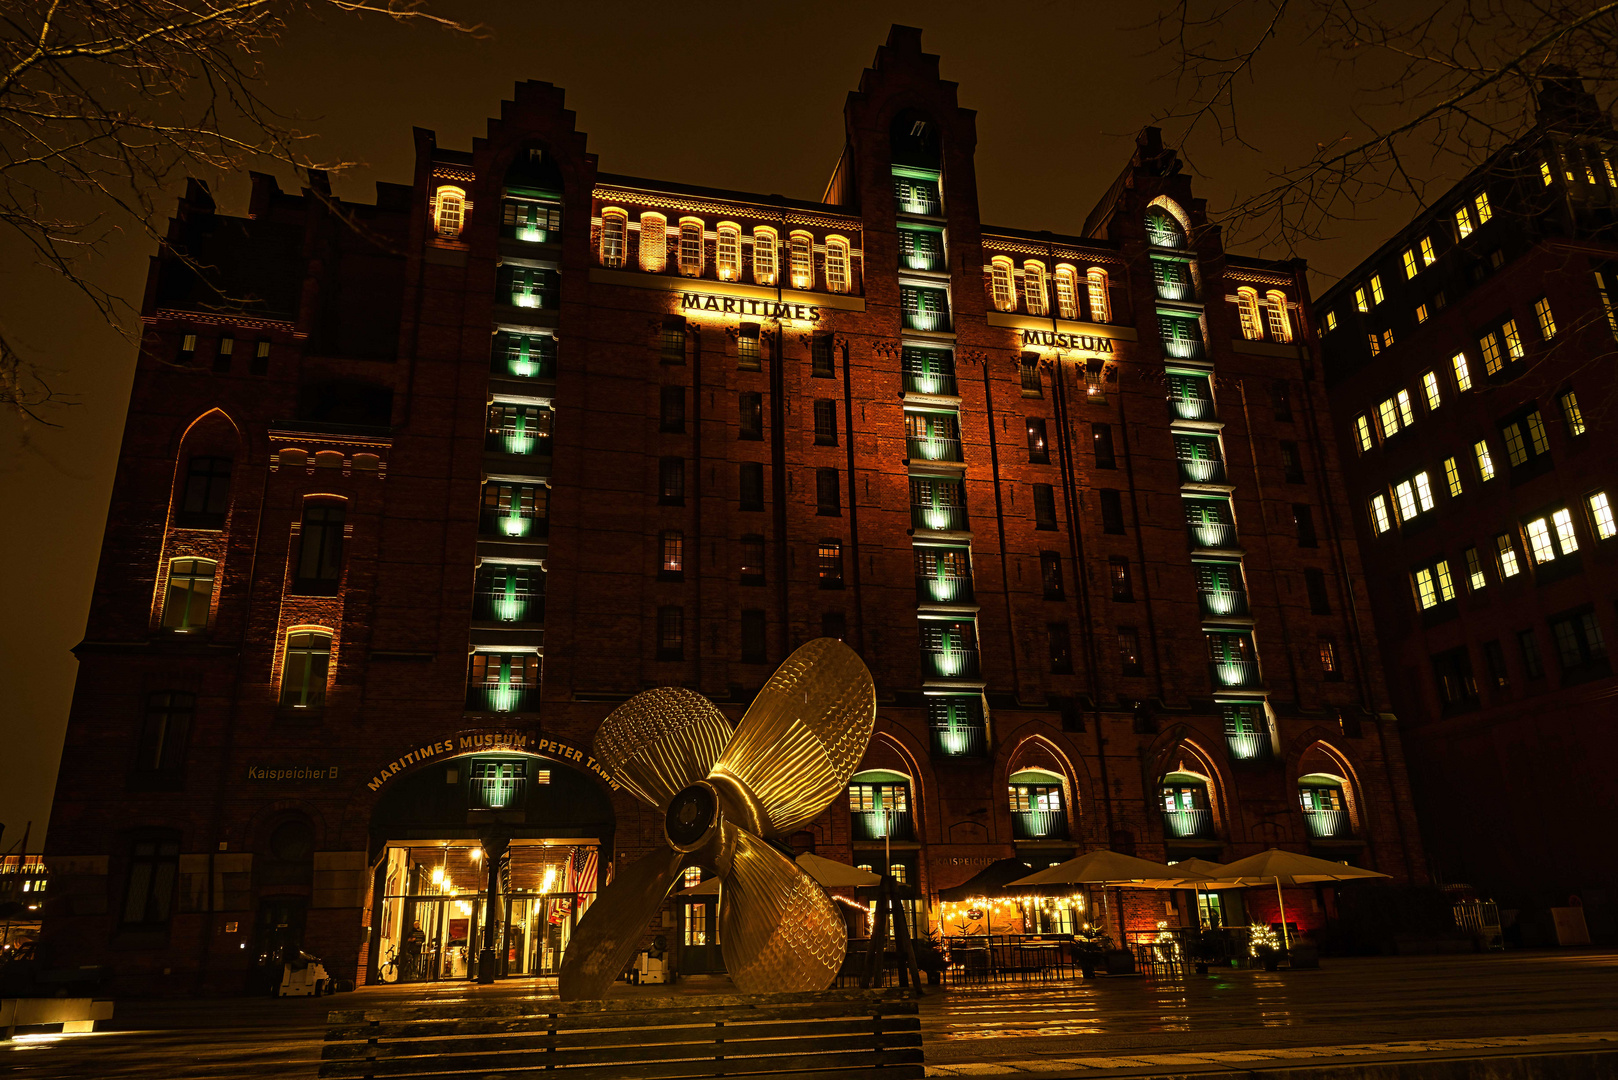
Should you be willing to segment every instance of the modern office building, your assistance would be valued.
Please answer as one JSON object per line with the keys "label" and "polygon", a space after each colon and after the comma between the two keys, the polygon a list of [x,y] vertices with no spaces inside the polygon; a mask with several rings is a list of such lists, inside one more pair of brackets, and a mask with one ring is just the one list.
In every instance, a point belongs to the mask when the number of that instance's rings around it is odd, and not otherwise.
{"label": "modern office building", "polygon": [[[1149,128],[1075,236],[983,225],[974,180],[975,122],[912,29],[897,27],[846,104],[846,143],[818,200],[747,194],[602,172],[555,86],[525,82],[469,149],[447,149],[418,129],[416,175],[362,205],[334,197],[318,174],[297,194],[255,175],[247,217],[227,216],[193,184],[151,269],[143,342],[49,837],[51,955],[57,963],[109,963],[121,985],[150,992],[241,989],[275,948],[301,944],[341,979],[471,977],[486,939],[499,977],[553,972],[578,915],[611,870],[662,842],[662,816],[616,788],[588,750],[602,718],[645,687],[697,689],[734,720],[794,646],[830,635],[860,651],[878,686],[878,731],[847,793],[790,845],[894,874],[919,929],[940,929],[937,893],[1014,854],[1039,867],[1100,846],[1157,858],[1234,858],[1282,844],[1421,880],[1425,872],[1328,416],[1302,266],[1227,255],[1171,149]],[[718,966],[714,896],[677,896],[664,922],[687,970]],[[1187,899],[1150,896],[1126,910],[1131,930],[1192,918]],[[1308,927],[1322,918],[1314,893],[1300,890],[1288,916]],[[1040,916],[1061,926],[1091,915],[1076,908]]]}
{"label": "modern office building", "polygon": [[1487,160],[1322,297],[1317,305],[1333,418],[1386,666],[1435,871],[1448,882],[1469,883],[1523,914],[1525,940],[1552,940],[1549,909],[1582,907],[1593,933],[1618,933],[1618,847],[1597,824],[1618,796],[1608,764],[1617,750],[1618,688],[1605,647],[1615,620],[1618,476],[1612,432],[1618,201],[1618,134],[1576,77],[1543,80],[1533,132]]}

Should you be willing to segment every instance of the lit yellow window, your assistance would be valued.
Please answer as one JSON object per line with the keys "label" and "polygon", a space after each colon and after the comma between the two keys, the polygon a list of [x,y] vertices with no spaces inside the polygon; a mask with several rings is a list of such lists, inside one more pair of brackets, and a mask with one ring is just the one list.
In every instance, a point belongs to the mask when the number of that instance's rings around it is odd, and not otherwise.
{"label": "lit yellow window", "polygon": [[1571,512],[1565,508],[1553,512],[1552,521],[1556,534],[1558,545],[1562,554],[1568,554],[1578,550],[1578,543],[1574,528]]}
{"label": "lit yellow window", "polygon": [[1457,385],[1458,391],[1465,392],[1471,389],[1472,384],[1469,372],[1469,366],[1463,353],[1456,353],[1452,359],[1452,366]]}
{"label": "lit yellow window", "polygon": [[1467,547],[1464,553],[1467,569],[1469,588],[1475,592],[1481,590],[1486,587],[1487,583],[1480,556],[1476,547]]}
{"label": "lit yellow window", "polygon": [[1434,371],[1428,371],[1423,375],[1422,382],[1427,407],[1429,411],[1436,411],[1441,405],[1441,395],[1438,377]]}
{"label": "lit yellow window", "polygon": [[1411,481],[1405,481],[1395,485],[1395,495],[1400,521],[1407,522],[1415,518],[1418,513],[1415,487]]}
{"label": "lit yellow window", "polygon": [[1110,323],[1110,307],[1108,274],[1103,270],[1098,268],[1092,268],[1087,272],[1088,295],[1091,316],[1091,320],[1100,323]]}
{"label": "lit yellow window", "polygon": [[1076,272],[1073,267],[1064,265],[1057,268],[1054,277],[1058,314],[1062,318],[1074,320],[1079,319],[1079,309],[1076,285]]}
{"label": "lit yellow window", "polygon": [[1492,375],[1500,371],[1503,366],[1503,362],[1498,334],[1491,332],[1479,339],[1479,343],[1485,366],[1486,372]]}
{"label": "lit yellow window", "polygon": [[1027,313],[1031,315],[1044,315],[1047,311],[1047,297],[1044,265],[1036,261],[1030,260],[1025,262],[1023,283],[1026,308]]}
{"label": "lit yellow window", "polygon": [[1362,286],[1355,289],[1355,298],[1357,310],[1362,313],[1369,312],[1369,307],[1365,290]]}
{"label": "lit yellow window", "polygon": [[1548,162],[1542,160],[1539,167],[1543,186],[1550,186],[1553,180],[1553,176]]}
{"label": "lit yellow window", "polygon": [[1380,403],[1378,410],[1378,416],[1382,437],[1386,439],[1400,430],[1400,424],[1398,406],[1395,398],[1389,398]]}
{"label": "lit yellow window", "polygon": [[1418,305],[1416,309],[1416,316],[1418,323],[1424,323],[1429,317],[1429,312],[1427,304],[1423,303]]}
{"label": "lit yellow window", "polygon": [[663,215],[647,212],[640,215],[639,258],[642,269],[649,272],[660,272],[665,269],[667,260],[667,243],[666,220]]}
{"label": "lit yellow window", "polygon": [[1258,297],[1255,289],[1244,287],[1237,290],[1237,303],[1241,329],[1246,340],[1260,340],[1264,336],[1260,314]]}
{"label": "lit yellow window", "polygon": [[1378,494],[1371,499],[1371,509],[1373,522],[1376,532],[1380,534],[1388,532],[1392,528],[1389,512],[1387,499],[1385,495]]}
{"label": "lit yellow window", "polygon": [[1454,218],[1457,230],[1458,236],[1463,239],[1469,236],[1473,230],[1471,216],[1466,206],[1461,206],[1455,212]]}
{"label": "lit yellow window", "polygon": [[716,271],[721,280],[732,281],[739,280],[741,273],[741,236],[739,227],[731,224],[720,224],[716,232]]}
{"label": "lit yellow window", "polygon": [[1394,342],[1394,335],[1391,327],[1383,331],[1382,338],[1383,348],[1391,347]]}
{"label": "lit yellow window", "polygon": [[1402,259],[1403,269],[1406,275],[1407,279],[1413,279],[1417,274],[1419,270],[1414,249],[1406,249],[1402,254]]}
{"label": "lit yellow window", "polygon": [[1356,431],[1361,452],[1369,451],[1374,445],[1370,422],[1367,414],[1360,414],[1356,419]]}
{"label": "lit yellow window", "polygon": [[753,244],[753,276],[755,282],[765,285],[775,285],[777,276],[777,251],[778,237],[774,230],[767,228],[757,228],[754,233]]}
{"label": "lit yellow window", "polygon": [[1493,479],[1495,475],[1495,470],[1489,448],[1485,440],[1478,440],[1474,445],[1474,453],[1481,481],[1488,481]]}
{"label": "lit yellow window", "polygon": [[1414,423],[1415,415],[1411,396],[1407,390],[1400,390],[1396,396],[1399,412],[1400,420],[1403,426],[1410,426]]}
{"label": "lit yellow window", "polygon": [[803,232],[793,232],[790,237],[790,271],[793,288],[804,289],[812,288],[814,283],[813,250],[813,240],[810,234]]}
{"label": "lit yellow window", "polygon": [[1610,158],[1603,158],[1603,163],[1605,167],[1605,173],[1609,187],[1613,187],[1618,188],[1618,175],[1615,175],[1614,167]]}
{"label": "lit yellow window", "polygon": [[1541,298],[1534,304],[1534,310],[1539,329],[1543,340],[1549,341],[1556,335],[1556,324],[1547,298]]}
{"label": "lit yellow window", "polygon": [[1574,436],[1584,435],[1586,428],[1575,392],[1570,389],[1560,395],[1559,400],[1569,435]]}
{"label": "lit yellow window", "polygon": [[1266,311],[1271,339],[1278,342],[1290,342],[1292,338],[1292,331],[1286,296],[1278,291],[1269,291],[1266,296]]}
{"label": "lit yellow window", "polygon": [[602,214],[601,260],[603,265],[610,268],[619,268],[624,265],[626,257],[627,225],[627,214],[621,210],[604,210]]}
{"label": "lit yellow window", "polygon": [[704,227],[700,219],[688,218],[680,220],[678,255],[678,264],[681,275],[691,277],[698,277],[702,275],[704,264]]}
{"label": "lit yellow window", "polygon": [[1382,303],[1384,299],[1384,293],[1381,281],[1379,275],[1373,275],[1370,280],[1371,297],[1373,306]]}
{"label": "lit yellow window", "polygon": [[1556,558],[1556,552],[1552,543],[1550,529],[1546,519],[1542,517],[1526,523],[1525,530],[1530,551],[1536,564],[1542,564],[1552,561]]}
{"label": "lit yellow window", "polygon": [[439,235],[452,238],[458,236],[462,230],[465,215],[466,201],[464,190],[458,187],[444,186],[438,189],[436,198],[435,227]]}
{"label": "lit yellow window", "polygon": [[1416,572],[1415,579],[1416,594],[1419,607],[1423,610],[1430,609],[1436,606],[1438,602],[1432,569],[1422,568]]}
{"label": "lit yellow window", "polygon": [[1012,276],[1013,268],[1010,258],[996,257],[991,261],[991,286],[994,305],[999,311],[1014,311],[1016,306],[1015,289]]}
{"label": "lit yellow window", "polygon": [[1587,503],[1597,538],[1603,540],[1613,538],[1618,532],[1618,523],[1615,519],[1608,497],[1604,491],[1588,496]]}
{"label": "lit yellow window", "polygon": [[1334,311],[1327,311],[1325,319],[1325,327],[1327,332],[1335,331],[1338,322],[1337,317]]}
{"label": "lit yellow window", "polygon": [[1423,266],[1430,266],[1435,260],[1435,253],[1433,244],[1431,238],[1423,238],[1420,243],[1421,257]]}
{"label": "lit yellow window", "polygon": [[849,291],[851,278],[851,265],[849,243],[841,237],[829,237],[826,243],[826,259],[825,268],[827,289],[832,292],[842,293]]}
{"label": "lit yellow window", "polygon": [[1370,353],[1373,357],[1379,354],[1381,347],[1380,339],[1379,335],[1373,332],[1368,335],[1368,345]]}
{"label": "lit yellow window", "polygon": [[1451,456],[1444,461],[1444,468],[1450,497],[1459,497],[1463,492],[1462,480],[1457,457]]}
{"label": "lit yellow window", "polygon": [[1497,550],[1502,578],[1508,578],[1516,576],[1521,570],[1515,549],[1509,534],[1502,533],[1496,536]]}
{"label": "lit yellow window", "polygon": [[1514,320],[1508,320],[1503,324],[1501,333],[1504,339],[1506,350],[1511,359],[1520,359],[1524,355],[1524,351],[1520,336]]}
{"label": "lit yellow window", "polygon": [[1537,409],[1527,415],[1525,422],[1533,449],[1535,455],[1546,454],[1549,450],[1548,436],[1540,413]]}
{"label": "lit yellow window", "polygon": [[1492,210],[1487,192],[1479,192],[1474,201],[1479,225],[1486,223],[1492,218]]}
{"label": "lit yellow window", "polygon": [[1425,512],[1433,509],[1434,503],[1429,474],[1424,471],[1417,474],[1413,479],[1419,510]]}

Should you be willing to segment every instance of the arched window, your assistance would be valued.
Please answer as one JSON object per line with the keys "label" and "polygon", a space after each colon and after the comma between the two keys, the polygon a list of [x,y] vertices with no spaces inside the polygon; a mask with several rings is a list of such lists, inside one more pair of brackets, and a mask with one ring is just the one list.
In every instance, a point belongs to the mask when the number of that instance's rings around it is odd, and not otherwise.
{"label": "arched window", "polygon": [[853,840],[914,840],[915,832],[911,809],[911,788],[909,778],[903,774],[886,770],[866,770],[852,775],[848,789]]}
{"label": "arched window", "polygon": [[775,230],[763,227],[755,228],[753,248],[753,276],[756,283],[763,285],[776,285],[778,273],[777,249],[778,237]]}
{"label": "arched window", "polygon": [[209,455],[193,455],[188,459],[181,497],[176,503],[175,524],[179,527],[217,529],[223,528],[230,503],[230,479],[233,461],[229,456]]}
{"label": "arched window", "polygon": [[603,265],[610,268],[621,268],[626,261],[627,213],[618,209],[603,210],[602,217],[601,260]]}
{"label": "arched window", "polygon": [[435,227],[439,235],[451,238],[457,237],[461,232],[464,224],[466,209],[466,199],[464,190],[458,187],[444,186],[437,189],[434,214]]}
{"label": "arched window", "polygon": [[685,218],[680,221],[678,256],[678,267],[682,275],[690,277],[700,277],[704,267],[704,228],[700,219]]}
{"label": "arched window", "polygon": [[1145,225],[1149,243],[1158,247],[1179,248],[1184,246],[1185,232],[1180,222],[1168,210],[1161,206],[1152,206],[1146,214]]}
{"label": "arched window", "polygon": [[280,703],[283,707],[302,708],[318,708],[324,705],[330,661],[332,635],[329,630],[318,628],[292,630],[287,634],[283,660]]}
{"label": "arched window", "polygon": [[662,272],[666,267],[667,247],[666,220],[663,215],[644,211],[640,217],[639,257],[641,268],[649,272]]}
{"label": "arched window", "polygon": [[1013,264],[1009,258],[995,257],[991,263],[991,281],[992,299],[996,309],[1006,312],[1016,310],[1016,296],[1013,278]]}
{"label": "arched window", "polygon": [[729,223],[721,223],[717,229],[716,258],[716,268],[719,279],[727,281],[735,281],[741,278],[741,236],[739,227]]}
{"label": "arched window", "polygon": [[1100,268],[1091,268],[1087,273],[1088,296],[1091,320],[1098,323],[1110,323],[1111,317],[1108,274]]}
{"label": "arched window", "polygon": [[1023,840],[1061,839],[1069,836],[1062,776],[1044,769],[1028,768],[1010,774],[1008,787],[1014,839]]}
{"label": "arched window", "polygon": [[1348,782],[1344,777],[1325,773],[1314,773],[1300,777],[1298,782],[1300,803],[1311,839],[1322,840],[1351,838],[1354,832],[1346,792]]}
{"label": "arched window", "polygon": [[1279,342],[1290,342],[1293,337],[1286,295],[1280,291],[1271,289],[1266,295],[1268,322],[1272,340]]}
{"label": "arched window", "polygon": [[1057,309],[1059,317],[1076,321],[1079,317],[1079,305],[1076,284],[1076,271],[1072,266],[1059,265],[1054,275]]}
{"label": "arched window", "polygon": [[1165,835],[1170,839],[1212,839],[1215,835],[1213,818],[1206,777],[1191,772],[1171,772],[1163,777],[1160,787]]}
{"label": "arched window", "polygon": [[1237,290],[1236,296],[1241,328],[1244,338],[1248,340],[1262,340],[1263,330],[1256,290],[1249,287],[1242,287]]}
{"label": "arched window", "polygon": [[342,552],[346,521],[346,506],[344,502],[331,499],[312,499],[305,502],[299,533],[298,557],[292,592],[304,595],[336,595],[341,578]]}
{"label": "arched window", "polygon": [[793,232],[790,237],[790,270],[792,287],[800,289],[811,289],[814,285],[813,238],[808,232]]}
{"label": "arched window", "polygon": [[209,623],[217,565],[214,560],[195,558],[178,558],[170,561],[163,606],[162,628],[179,633],[197,632],[205,629]]}
{"label": "arched window", "polygon": [[826,242],[826,256],[825,269],[827,290],[841,293],[849,291],[851,275],[849,243],[841,237],[829,237]]}
{"label": "arched window", "polygon": [[1027,313],[1031,315],[1046,315],[1048,308],[1044,265],[1034,260],[1025,261],[1024,272],[1024,293]]}

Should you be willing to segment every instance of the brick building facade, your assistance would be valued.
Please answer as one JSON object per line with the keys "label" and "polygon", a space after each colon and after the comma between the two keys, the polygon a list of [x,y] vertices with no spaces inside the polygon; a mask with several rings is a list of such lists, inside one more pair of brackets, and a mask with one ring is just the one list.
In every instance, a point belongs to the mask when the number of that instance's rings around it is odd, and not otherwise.
{"label": "brick building facade", "polygon": [[[821,202],[713,190],[600,172],[556,87],[526,82],[469,151],[444,149],[418,129],[416,176],[362,206],[333,198],[316,175],[298,195],[256,176],[248,218],[226,217],[193,185],[152,268],[144,339],[50,832],[52,955],[61,963],[108,962],[126,985],[154,992],[240,989],[272,947],[300,943],[342,978],[463,977],[472,969],[491,877],[502,974],[550,971],[596,881],[658,840],[661,820],[593,767],[591,734],[608,711],[645,687],[682,684],[708,695],[733,719],[792,647],[827,634],[859,650],[878,686],[878,731],[849,791],[792,846],[891,871],[912,891],[914,918],[938,924],[937,892],[1012,854],[1037,867],[1103,845],[1155,858],[1235,858],[1281,844],[1420,880],[1425,872],[1333,442],[1302,267],[1225,254],[1172,150],[1149,128],[1077,237],[982,225],[973,181],[974,121],[912,29],[896,28],[846,105],[847,143]],[[693,968],[714,964],[709,901],[679,899],[667,921]],[[1190,919],[1186,897],[1143,896],[1129,905],[1130,930]],[[1288,914],[1308,927],[1322,918],[1312,892],[1300,890]]]}
{"label": "brick building facade", "polygon": [[1618,933],[1618,849],[1597,825],[1618,794],[1607,763],[1618,749],[1611,724],[1618,687],[1605,649],[1614,627],[1618,552],[1611,365],[1618,328],[1611,305],[1618,269],[1618,159],[1612,123],[1574,77],[1542,81],[1534,130],[1484,163],[1322,297],[1317,305],[1332,413],[1393,694],[1435,868],[1447,881],[1469,883],[1521,914],[1525,941],[1552,940],[1547,908],[1583,905],[1591,932],[1609,938]]}

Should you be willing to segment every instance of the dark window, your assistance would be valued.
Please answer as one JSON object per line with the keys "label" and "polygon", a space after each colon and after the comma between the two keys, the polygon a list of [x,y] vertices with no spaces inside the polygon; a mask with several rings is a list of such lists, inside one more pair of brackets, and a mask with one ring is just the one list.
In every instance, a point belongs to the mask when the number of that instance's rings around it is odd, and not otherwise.
{"label": "dark window", "polygon": [[258,341],[256,346],[254,354],[250,361],[250,374],[254,376],[268,375],[269,363],[270,341]]}
{"label": "dark window", "polygon": [[1042,397],[1042,382],[1039,367],[1039,361],[1037,353],[1022,353],[1019,364],[1022,394],[1026,397]]}
{"label": "dark window", "polygon": [[658,660],[679,660],[683,658],[683,608],[676,606],[663,606],[658,608],[657,621],[658,643]]}
{"label": "dark window", "polygon": [[1272,385],[1272,401],[1274,413],[1274,419],[1279,422],[1291,422],[1293,417],[1289,382],[1282,380],[1277,380]]}
{"label": "dark window", "polygon": [[1535,632],[1531,628],[1517,633],[1525,675],[1530,680],[1542,678],[1544,674],[1544,668]]}
{"label": "dark window", "polygon": [[763,464],[754,462],[744,462],[739,465],[739,509],[743,511],[763,511],[764,505]]}
{"label": "dark window", "polygon": [[124,906],[119,920],[124,926],[132,928],[158,928],[167,924],[172,910],[177,877],[179,842],[171,839],[137,839],[132,843]]}
{"label": "dark window", "polygon": [[1315,568],[1307,568],[1303,571],[1306,590],[1311,612],[1315,614],[1331,614],[1331,609],[1323,570]]}
{"label": "dark window", "polygon": [[817,560],[820,588],[839,589],[843,587],[843,560],[840,540],[833,538],[821,540],[817,547]]}
{"label": "dark window", "polygon": [[189,365],[194,361],[197,344],[197,334],[185,334],[182,338],[177,358],[177,365]]}
{"label": "dark window", "polygon": [[738,369],[756,371],[761,369],[760,329],[758,325],[744,323],[739,328],[737,338]]}
{"label": "dark window", "polygon": [[1292,510],[1297,533],[1299,547],[1313,548],[1318,546],[1318,541],[1313,520],[1311,507],[1305,504],[1292,504]]}
{"label": "dark window", "polygon": [[1041,574],[1044,598],[1050,600],[1060,600],[1064,598],[1064,587],[1060,556],[1057,552],[1046,551],[1040,553]]}
{"label": "dark window", "polygon": [[815,441],[816,445],[837,445],[837,434],[836,403],[832,400],[817,400],[814,404],[814,421]]}
{"label": "dark window", "polygon": [[1073,670],[1069,628],[1066,622],[1047,623],[1048,650],[1050,662],[1050,673],[1055,674],[1071,674]]}
{"label": "dark window", "polygon": [[346,514],[344,504],[312,502],[305,505],[300,535],[299,557],[294,592],[306,594],[335,595],[341,574],[341,561]]}
{"label": "dark window", "polygon": [[195,697],[192,693],[176,691],[161,691],[148,694],[145,715],[135,763],[136,772],[149,775],[176,775],[181,768],[187,737],[195,711]]}
{"label": "dark window", "polygon": [[679,530],[668,530],[660,533],[660,562],[659,577],[666,580],[683,580],[683,532]]}
{"label": "dark window", "polygon": [[1141,659],[1139,637],[1135,627],[1121,626],[1117,630],[1117,639],[1122,673],[1126,676],[1140,676],[1145,673]]}
{"label": "dark window", "polygon": [[1478,693],[1467,648],[1463,646],[1430,657],[1440,699],[1448,711],[1477,703]]}
{"label": "dark window", "polygon": [[817,514],[829,516],[840,516],[841,510],[839,473],[835,468],[821,468],[816,470]]}
{"label": "dark window", "polygon": [[1046,434],[1046,425],[1043,418],[1026,418],[1026,430],[1029,459],[1030,463],[1049,463],[1049,453]]}
{"label": "dark window", "polygon": [[1128,602],[1133,601],[1130,565],[1126,557],[1109,557],[1109,566],[1112,596],[1113,601]]}
{"label": "dark window", "polygon": [[1323,678],[1328,681],[1338,681],[1342,680],[1342,674],[1338,661],[1336,650],[1335,640],[1329,636],[1322,635],[1318,640],[1318,652]]}
{"label": "dark window", "polygon": [[1048,484],[1033,484],[1032,490],[1035,513],[1036,529],[1053,530],[1057,528],[1057,524],[1053,488]]}
{"label": "dark window", "polygon": [[1116,462],[1111,425],[1103,423],[1091,423],[1096,469],[1116,469]]}
{"label": "dark window", "polygon": [[835,376],[834,344],[832,335],[824,333],[814,334],[811,340],[811,377],[831,378]]}
{"label": "dark window", "polygon": [[665,457],[660,459],[659,502],[665,505],[683,505],[684,501],[685,478],[684,459],[680,457]]}
{"label": "dark window", "polygon": [[285,707],[300,709],[316,709],[324,706],[328,677],[332,636],[327,632],[295,632],[287,635],[283,665],[280,704]]}
{"label": "dark window", "polygon": [[660,351],[662,363],[684,364],[686,360],[686,326],[684,318],[680,316],[667,316],[664,320],[660,336]]}
{"label": "dark window", "polygon": [[822,614],[821,621],[821,636],[835,639],[841,641],[846,640],[847,635],[846,618],[843,612],[827,612]]}
{"label": "dark window", "polygon": [[1497,689],[1503,689],[1509,687],[1509,679],[1504,652],[1499,641],[1495,638],[1484,642],[1483,648],[1491,685]]}
{"label": "dark window", "polygon": [[739,438],[746,440],[760,440],[763,436],[762,394],[755,392],[743,392],[738,395],[739,411]]}
{"label": "dark window", "polygon": [[1297,443],[1282,441],[1279,446],[1285,481],[1289,483],[1304,483],[1304,476]]}
{"label": "dark window", "polygon": [[682,386],[665,386],[661,388],[660,413],[660,431],[670,433],[679,433],[685,431],[686,407],[686,389]]}
{"label": "dark window", "polygon": [[217,343],[215,357],[213,363],[213,371],[219,373],[230,371],[235,342],[233,337],[221,337]]}
{"label": "dark window", "polygon": [[765,541],[762,535],[742,535],[740,542],[740,573],[741,583],[745,585],[763,585],[765,578],[764,562],[765,558]]}
{"label": "dark window", "polygon": [[1120,491],[1113,489],[1098,489],[1104,533],[1121,534],[1125,531]]}
{"label": "dark window", "polygon": [[222,528],[228,511],[230,498],[229,485],[232,463],[232,458],[217,456],[192,456],[188,462],[184,489],[176,521],[177,526],[194,528]]}
{"label": "dark window", "polygon": [[754,609],[744,609],[741,613],[741,663],[766,663],[766,618],[764,610]]}
{"label": "dark window", "polygon": [[1564,674],[1581,673],[1585,670],[1608,665],[1603,633],[1593,611],[1584,611],[1550,619],[1549,623],[1560,666]]}

